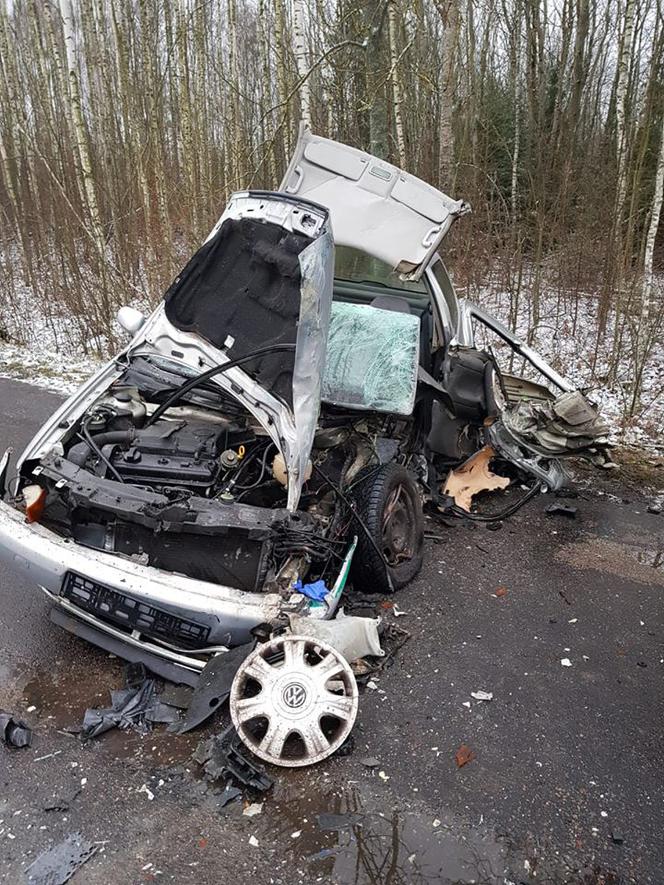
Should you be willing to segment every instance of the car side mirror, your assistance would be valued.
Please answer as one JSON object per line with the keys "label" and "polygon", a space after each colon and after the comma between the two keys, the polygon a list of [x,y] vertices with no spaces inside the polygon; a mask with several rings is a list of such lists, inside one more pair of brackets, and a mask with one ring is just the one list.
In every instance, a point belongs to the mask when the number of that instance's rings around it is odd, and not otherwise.
{"label": "car side mirror", "polygon": [[129,306],[123,306],[118,311],[116,317],[117,321],[122,328],[133,335],[137,333],[146,321],[146,317],[141,311]]}

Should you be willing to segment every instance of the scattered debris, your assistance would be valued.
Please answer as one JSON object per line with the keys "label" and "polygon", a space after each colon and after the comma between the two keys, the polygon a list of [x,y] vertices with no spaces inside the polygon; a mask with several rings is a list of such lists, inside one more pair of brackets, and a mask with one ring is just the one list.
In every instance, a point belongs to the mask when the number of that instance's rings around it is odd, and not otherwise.
{"label": "scattered debris", "polygon": [[378,774],[378,775],[382,780],[386,782],[390,779],[389,777],[384,770],[380,770]]}
{"label": "scattered debris", "polygon": [[42,853],[26,870],[27,882],[31,885],[63,885],[96,853],[98,846],[84,839],[80,833],[73,833],[66,837],[64,841]]}
{"label": "scattered debris", "polygon": [[562,503],[556,502],[545,507],[545,513],[549,515],[561,515],[572,519],[576,518],[578,508],[575,506],[569,505]]}
{"label": "scattered debris", "polygon": [[154,794],[146,784],[142,784],[142,786],[138,789],[137,793],[146,793],[148,801],[154,800],[155,796]]}
{"label": "scattered debris", "polygon": [[102,709],[94,708],[87,709],[84,715],[81,736],[84,741],[94,738],[115,727],[123,729],[132,728],[140,733],[146,734],[154,723],[172,723],[178,719],[178,715],[173,708],[161,702],[157,694],[155,680],[147,676],[144,666],[136,667],[129,665],[126,670],[126,688],[111,692],[111,707]]}
{"label": "scattered debris", "polygon": [[455,755],[455,759],[457,767],[461,768],[472,761],[476,758],[475,753],[466,744],[462,744],[456,752]]}
{"label": "scattered debris", "polygon": [[508,591],[508,589],[504,586],[499,586],[496,590],[494,595],[498,598],[501,598],[507,595]]}
{"label": "scattered debris", "polygon": [[202,742],[196,750],[193,756],[194,760],[204,767],[206,775],[210,780],[215,781],[226,775],[230,775],[240,784],[260,792],[264,792],[270,789],[274,782],[264,771],[244,755],[244,747],[232,724],[222,732]]}
{"label": "scattered debris", "polygon": [[658,515],[662,513],[662,505],[659,503],[652,503],[647,506],[647,512],[651,514]]}
{"label": "scattered debris", "polygon": [[262,813],[263,807],[263,803],[261,802],[259,803],[252,803],[246,806],[243,810],[243,815],[249,817],[253,817],[257,815]]}
{"label": "scattered debris", "polygon": [[186,710],[189,706],[191,702],[193,694],[193,689],[191,686],[182,684],[174,684],[169,682],[165,684],[159,697],[161,701],[169,706],[182,710]]}
{"label": "scattered debris", "polygon": [[254,847],[258,847],[259,843],[255,836],[251,835],[248,840],[250,845]]}
{"label": "scattered debris", "polygon": [[79,787],[69,798],[56,797],[43,807],[44,812],[65,812],[69,811],[71,803],[77,798],[81,791]]}
{"label": "scattered debris", "polygon": [[393,603],[392,610],[392,611],[395,617],[399,617],[404,616],[408,614],[408,612],[398,609],[397,605]]}
{"label": "scattered debris", "polygon": [[493,448],[487,445],[472,456],[459,467],[449,473],[443,490],[444,494],[453,498],[457,506],[468,512],[470,511],[473,497],[481,491],[490,491],[504,489],[510,485],[510,478],[499,476],[491,472],[489,465],[496,454]]}
{"label": "scattered debris", "polygon": [[462,703],[463,706],[468,708],[469,710],[471,707],[471,702],[467,701],[463,702]]}
{"label": "scattered debris", "polygon": [[299,838],[301,834],[301,830],[300,830],[292,832],[291,834],[291,838],[294,839]]}
{"label": "scattered debris", "polygon": [[256,643],[252,639],[250,643],[238,646],[228,651],[215,655],[202,670],[183,721],[177,729],[179,734],[183,734],[197,727],[216,712],[229,697],[233,680],[239,667],[255,647]]}
{"label": "scattered debris", "polygon": [[366,767],[372,769],[379,767],[380,763],[378,759],[374,757],[366,757],[362,759],[361,758],[360,763]]}
{"label": "scattered debris", "polygon": [[322,640],[341,653],[348,662],[367,656],[383,657],[385,653],[381,647],[378,631],[379,619],[345,615],[342,608],[333,620],[321,620],[295,615],[289,617],[292,632],[297,635]]}
{"label": "scattered debris", "polygon": [[564,658],[560,660],[560,662],[561,666],[566,667],[571,667],[572,665],[572,661],[568,658]]}
{"label": "scattered debris", "polygon": [[614,844],[618,845],[622,845],[624,842],[624,834],[617,828],[612,828],[611,833],[611,839]]}
{"label": "scattered debris", "polygon": [[225,807],[233,801],[242,795],[242,791],[230,783],[227,783],[224,789],[221,793],[215,794],[217,807],[221,809]]}
{"label": "scattered debris", "polygon": [[15,718],[10,714],[0,710],[0,739],[7,745],[16,748],[30,747],[32,739],[32,732],[25,722]]}
{"label": "scattered debris", "polygon": [[471,693],[471,697],[479,701],[485,701],[487,702],[492,701],[494,696],[492,692],[488,692],[483,690],[479,690]]}

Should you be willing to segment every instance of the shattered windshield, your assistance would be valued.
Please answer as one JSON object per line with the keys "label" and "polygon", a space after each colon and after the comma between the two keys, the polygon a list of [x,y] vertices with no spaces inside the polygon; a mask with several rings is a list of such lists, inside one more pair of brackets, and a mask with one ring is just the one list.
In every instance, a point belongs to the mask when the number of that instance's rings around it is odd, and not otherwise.
{"label": "shattered windshield", "polygon": [[336,245],[335,250],[335,279],[345,281],[377,285],[404,291],[427,294],[427,290],[423,281],[404,281],[400,279],[398,274],[386,263],[360,250],[348,246]]}

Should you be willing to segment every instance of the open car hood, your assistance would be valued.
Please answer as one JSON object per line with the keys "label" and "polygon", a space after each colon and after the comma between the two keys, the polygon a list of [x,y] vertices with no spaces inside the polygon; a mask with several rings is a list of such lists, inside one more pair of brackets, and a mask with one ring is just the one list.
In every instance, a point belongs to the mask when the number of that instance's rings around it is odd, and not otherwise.
{"label": "open car hood", "polygon": [[270,352],[213,379],[258,418],[283,455],[288,472],[288,508],[296,509],[316,429],[332,298],[334,251],[327,210],[300,199],[266,192],[235,193],[203,246],[196,252],[165,294],[163,308],[145,328],[143,339],[162,355],[179,359],[199,374],[206,368],[246,356],[270,346],[295,345],[295,352]]}
{"label": "open car hood", "polygon": [[365,152],[313,134],[302,125],[296,148],[279,190],[287,194],[305,198],[326,207],[330,212],[335,244],[356,248],[387,263],[405,278],[418,280],[456,218],[471,210],[469,204],[461,200],[457,201],[410,174]]}

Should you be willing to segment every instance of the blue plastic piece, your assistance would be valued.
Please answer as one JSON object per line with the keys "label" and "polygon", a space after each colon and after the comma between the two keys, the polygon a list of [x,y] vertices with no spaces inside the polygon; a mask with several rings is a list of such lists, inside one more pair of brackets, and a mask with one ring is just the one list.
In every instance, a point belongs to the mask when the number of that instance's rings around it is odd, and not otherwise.
{"label": "blue plastic piece", "polygon": [[323,601],[328,593],[330,592],[323,580],[319,580],[309,584],[302,584],[301,580],[297,579],[292,588],[301,593],[312,600]]}

